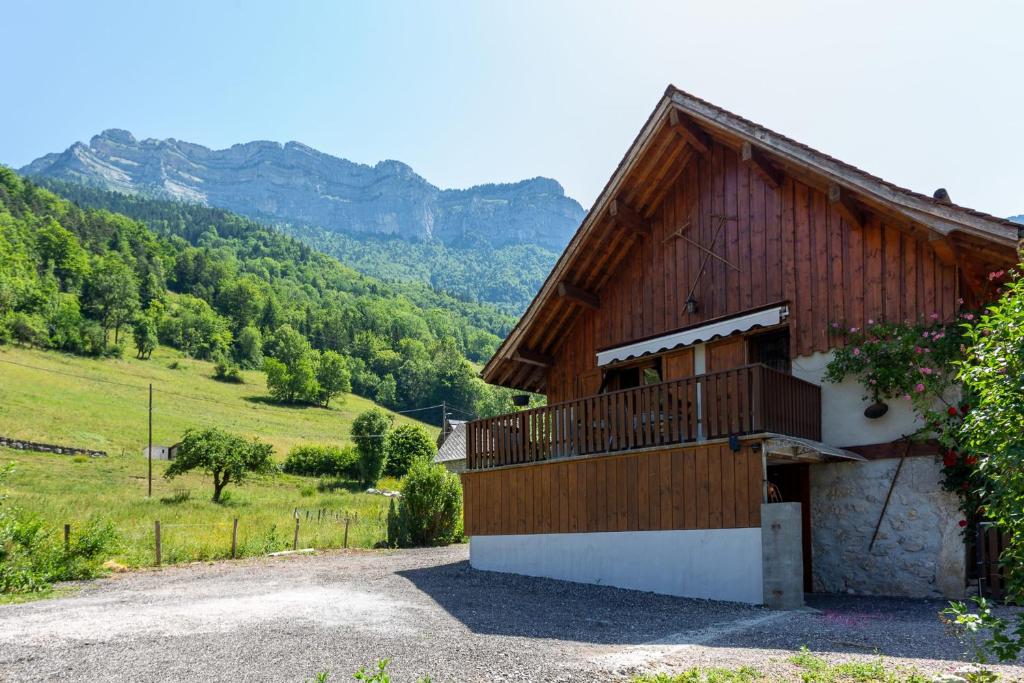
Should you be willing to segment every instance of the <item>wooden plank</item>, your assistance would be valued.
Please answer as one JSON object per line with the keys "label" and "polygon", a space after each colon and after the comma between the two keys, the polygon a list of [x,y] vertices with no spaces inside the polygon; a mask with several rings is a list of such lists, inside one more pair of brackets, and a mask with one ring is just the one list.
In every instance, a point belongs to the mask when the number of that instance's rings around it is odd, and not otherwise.
{"label": "wooden plank", "polygon": [[637,468],[637,491],[638,513],[638,530],[647,530],[651,529],[650,516],[650,484],[649,463],[647,458],[641,456],[636,458]]}
{"label": "wooden plank", "polygon": [[697,492],[696,449],[691,448],[683,451],[683,458],[684,468],[683,481],[684,487],[683,491],[684,529],[696,529],[698,524],[697,503]]}
{"label": "wooden plank", "polygon": [[710,516],[709,459],[708,448],[702,446],[697,449],[696,454],[696,529],[710,529]]}
{"label": "wooden plank", "polygon": [[639,530],[639,524],[640,494],[639,487],[640,475],[638,469],[638,459],[634,457],[627,459],[626,472],[627,472],[626,483],[627,505],[626,504],[627,516],[627,529],[633,531]]}
{"label": "wooden plank", "polygon": [[628,464],[626,458],[618,458],[615,460],[616,472],[617,496],[617,509],[616,530],[625,532],[628,528],[628,514],[630,502],[628,491],[629,487],[628,474]]}
{"label": "wooden plank", "polygon": [[760,527],[760,508],[763,497],[764,474],[763,472],[762,455],[759,453],[752,457],[748,461],[748,526],[753,528]]}
{"label": "wooden plank", "polygon": [[666,530],[674,528],[673,517],[674,513],[673,506],[672,463],[672,457],[670,452],[663,452],[658,455],[660,469],[659,478],[661,508],[659,518],[659,529]]}
{"label": "wooden plank", "polygon": [[709,509],[708,528],[717,529],[722,527],[722,485],[721,462],[727,449],[721,446],[708,447],[708,476],[707,480]]}
{"label": "wooden plank", "polygon": [[720,460],[721,474],[721,523],[723,528],[734,528],[736,524],[736,498],[735,475],[735,464],[740,453],[732,453],[728,448],[722,448]]}
{"label": "wooden plank", "polygon": [[608,487],[607,464],[606,459],[600,459],[594,462],[595,480],[595,487],[591,490],[592,494],[596,499],[596,511],[594,523],[592,530],[597,531],[607,531],[608,505]]}
{"label": "wooden plank", "polygon": [[680,450],[671,451],[671,485],[672,511],[672,529],[685,529],[685,515],[684,452]]}
{"label": "wooden plank", "polygon": [[779,188],[784,183],[784,175],[770,162],[765,154],[755,147],[749,142],[743,142],[741,146],[741,160],[745,164],[760,177],[763,182],[773,189]]}

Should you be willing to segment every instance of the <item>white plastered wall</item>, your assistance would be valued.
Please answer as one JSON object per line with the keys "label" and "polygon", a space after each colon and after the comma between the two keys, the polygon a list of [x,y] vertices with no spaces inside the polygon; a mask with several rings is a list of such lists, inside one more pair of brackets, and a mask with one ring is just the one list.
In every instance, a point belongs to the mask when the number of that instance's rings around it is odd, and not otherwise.
{"label": "white plastered wall", "polygon": [[470,564],[475,569],[504,572],[654,592],[678,596],[761,604],[763,600],[761,528],[738,529],[685,530],[476,536],[470,540]]}
{"label": "white plastered wall", "polygon": [[797,357],[792,362],[792,376],[821,386],[822,416],[822,441],[830,445],[841,447],[891,442],[913,433],[919,428],[920,424],[909,402],[900,398],[888,400],[889,411],[879,419],[867,419],[862,412],[871,401],[864,399],[864,388],[857,379],[849,377],[837,384],[823,381],[825,369],[833,355],[833,351]]}

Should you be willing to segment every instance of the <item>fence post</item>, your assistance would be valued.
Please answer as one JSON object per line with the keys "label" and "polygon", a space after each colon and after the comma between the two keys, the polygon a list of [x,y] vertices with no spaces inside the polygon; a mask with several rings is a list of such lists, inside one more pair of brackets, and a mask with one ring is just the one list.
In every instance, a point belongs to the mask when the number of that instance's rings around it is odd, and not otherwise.
{"label": "fence post", "polygon": [[155,554],[156,566],[161,566],[161,529],[159,520],[155,520]]}
{"label": "fence post", "polygon": [[233,522],[233,526],[231,548],[231,558],[236,559],[237,542],[238,518],[234,518]]}
{"label": "fence post", "polygon": [[343,547],[347,549],[348,545],[349,525],[350,521],[348,517],[346,517],[345,523],[344,536]]}
{"label": "fence post", "polygon": [[299,518],[296,518],[295,523],[294,535],[293,544],[293,550],[297,550],[298,545],[299,531],[299,525],[300,521]]}
{"label": "fence post", "polygon": [[65,554],[69,553],[70,547],[70,524],[65,523],[64,526],[64,548]]}

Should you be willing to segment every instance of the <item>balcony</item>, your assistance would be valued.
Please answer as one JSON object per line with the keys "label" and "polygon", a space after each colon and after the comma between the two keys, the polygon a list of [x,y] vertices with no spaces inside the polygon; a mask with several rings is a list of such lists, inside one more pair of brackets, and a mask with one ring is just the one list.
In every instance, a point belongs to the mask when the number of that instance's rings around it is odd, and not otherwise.
{"label": "balcony", "polygon": [[476,470],[562,458],[594,455],[761,433],[774,433],[819,441],[821,437],[821,387],[759,364],[755,364],[678,380],[607,393],[471,422],[467,434],[467,469]]}

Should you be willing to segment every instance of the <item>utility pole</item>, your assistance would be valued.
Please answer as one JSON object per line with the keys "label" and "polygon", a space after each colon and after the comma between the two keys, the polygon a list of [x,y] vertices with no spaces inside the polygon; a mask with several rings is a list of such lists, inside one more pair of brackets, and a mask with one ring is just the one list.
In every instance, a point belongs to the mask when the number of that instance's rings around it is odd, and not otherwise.
{"label": "utility pole", "polygon": [[447,416],[446,401],[443,400],[441,405],[442,409],[442,413],[441,428],[443,434],[447,437],[445,426],[446,428],[446,420]]}
{"label": "utility pole", "polygon": [[147,497],[151,497],[152,493],[152,463],[153,455],[152,450],[153,446],[152,429],[153,390],[150,382],[149,387],[148,416],[148,447],[147,451],[148,457],[148,486]]}

